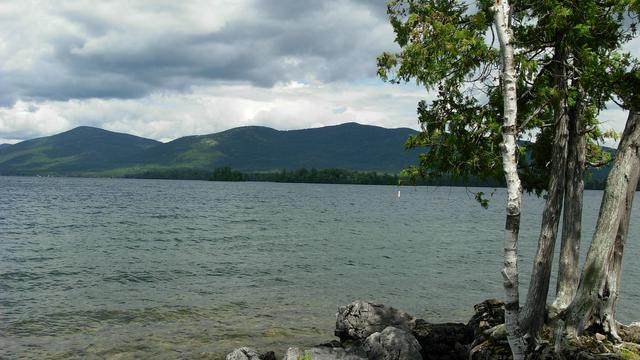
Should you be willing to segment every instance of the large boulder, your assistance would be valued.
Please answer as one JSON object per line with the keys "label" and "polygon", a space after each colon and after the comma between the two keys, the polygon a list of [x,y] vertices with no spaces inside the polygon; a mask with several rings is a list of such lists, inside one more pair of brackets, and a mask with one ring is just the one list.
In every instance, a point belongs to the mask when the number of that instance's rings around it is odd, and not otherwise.
{"label": "large boulder", "polygon": [[421,346],[412,334],[404,330],[389,326],[380,332],[376,332],[367,337],[363,346],[369,360],[423,360],[420,352]]}
{"label": "large boulder", "polygon": [[414,325],[415,321],[414,317],[400,310],[380,304],[375,304],[358,300],[339,308],[336,319],[336,325],[335,334],[343,343],[351,341],[361,342],[373,333],[380,332],[390,326],[410,332]]}
{"label": "large boulder", "polygon": [[455,323],[449,323],[431,324],[418,318],[415,323],[413,334],[422,348],[421,352],[423,360],[467,360],[469,353],[469,346],[473,341],[473,330],[465,324]]}

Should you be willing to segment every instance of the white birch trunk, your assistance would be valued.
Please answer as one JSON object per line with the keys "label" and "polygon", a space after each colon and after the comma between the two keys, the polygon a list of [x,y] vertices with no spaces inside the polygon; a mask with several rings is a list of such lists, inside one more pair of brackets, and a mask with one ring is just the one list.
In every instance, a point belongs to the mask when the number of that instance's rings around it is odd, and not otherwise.
{"label": "white birch trunk", "polygon": [[516,141],[517,98],[516,89],[516,79],[513,54],[512,39],[512,32],[509,26],[509,18],[510,8],[507,0],[496,0],[494,7],[494,22],[499,39],[502,57],[502,86],[504,106],[504,115],[502,131],[503,141],[501,146],[503,163],[508,195],[507,199],[504,253],[504,268],[502,272],[506,296],[505,307],[505,323],[507,331],[507,338],[511,348],[514,360],[520,360],[525,359],[527,348],[518,322],[519,314],[519,290],[517,260],[517,246],[520,221],[521,195],[521,183],[517,172]]}
{"label": "white birch trunk", "polygon": [[625,129],[619,145],[617,154],[608,177],[593,238],[586,258],[576,296],[567,310],[566,319],[568,333],[573,336],[578,335],[592,324],[600,324],[613,338],[617,338],[617,331],[615,321],[615,306],[619,284],[619,278],[624,240],[618,236],[621,232],[620,225],[625,222],[626,213],[630,208],[628,192],[637,186],[638,178],[638,165],[640,161],[640,112],[632,110],[629,115]]}

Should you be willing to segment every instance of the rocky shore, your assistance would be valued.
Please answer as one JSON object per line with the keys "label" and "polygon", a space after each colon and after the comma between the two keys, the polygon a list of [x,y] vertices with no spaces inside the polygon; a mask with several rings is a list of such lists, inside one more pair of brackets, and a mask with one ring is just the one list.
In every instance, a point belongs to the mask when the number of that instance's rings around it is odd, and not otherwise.
{"label": "rocky shore", "polygon": [[[467,323],[430,323],[395,308],[363,301],[355,301],[337,310],[335,335],[338,339],[307,349],[290,347],[281,359],[286,360],[362,360],[366,359],[387,360],[501,360],[511,359],[505,331],[503,303],[498,300],[487,300],[474,306],[474,314]],[[570,342],[566,342],[561,349],[556,349],[551,340],[546,338],[544,334],[552,334],[550,330],[544,332],[531,359],[569,359],[586,360],[605,359],[609,360],[618,359],[640,360],[640,323],[635,323],[628,326],[620,325],[620,332],[623,342],[618,344],[611,343],[604,335],[592,333]],[[226,355],[226,360],[275,360],[279,358],[271,351],[261,353],[249,347],[241,347]]]}

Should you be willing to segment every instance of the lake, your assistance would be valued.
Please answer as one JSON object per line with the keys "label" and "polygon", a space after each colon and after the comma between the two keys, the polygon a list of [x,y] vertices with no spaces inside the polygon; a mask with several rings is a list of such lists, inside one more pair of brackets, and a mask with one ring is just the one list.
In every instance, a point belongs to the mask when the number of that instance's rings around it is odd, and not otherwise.
{"label": "lake", "polygon": [[[272,350],[283,352],[288,345],[311,345],[332,339],[336,308],[358,298],[385,303],[431,321],[468,321],[473,305],[487,298],[503,296],[501,277],[505,190],[496,189],[488,211],[481,208],[465,188],[373,186],[108,179],[0,177],[0,358],[98,359],[109,358],[218,358],[237,346],[250,345],[261,351]],[[618,317],[622,322],[640,321],[640,211],[635,207],[632,216],[629,240],[626,250]],[[521,296],[526,295],[526,287],[539,229],[543,199],[525,195],[521,231]],[[585,194],[583,255],[588,247],[603,192],[588,190]]]}

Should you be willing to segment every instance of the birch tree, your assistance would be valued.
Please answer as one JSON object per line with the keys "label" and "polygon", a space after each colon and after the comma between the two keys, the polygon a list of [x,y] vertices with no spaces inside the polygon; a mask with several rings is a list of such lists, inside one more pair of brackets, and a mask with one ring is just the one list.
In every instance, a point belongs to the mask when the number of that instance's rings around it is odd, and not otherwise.
{"label": "birch tree", "polygon": [[498,0],[493,7],[494,15],[494,22],[500,45],[502,70],[501,79],[503,103],[503,118],[501,151],[507,191],[506,215],[503,276],[506,299],[505,304],[505,323],[507,331],[507,338],[515,360],[525,359],[527,347],[522,329],[519,324],[519,282],[518,259],[518,238],[520,225],[522,189],[517,169],[516,145],[517,129],[517,89],[514,53],[512,43],[513,33],[510,27],[510,8],[507,0]]}
{"label": "birch tree", "polygon": [[[563,222],[569,224],[581,215],[586,158],[598,154],[594,140],[603,136],[597,125],[597,114],[612,96],[615,73],[631,65],[630,58],[619,51],[620,45],[634,35],[635,30],[623,30],[624,14],[637,13],[632,1],[616,0],[606,3],[590,0],[580,2],[557,0],[535,1],[513,0],[515,11],[506,0],[480,1],[472,8],[466,2],[435,0],[400,0],[389,2],[388,12],[401,52],[383,53],[378,59],[378,72],[383,79],[393,83],[415,81],[438,95],[433,102],[420,101],[418,105],[418,119],[423,131],[407,139],[408,148],[424,147],[427,151],[420,155],[418,165],[407,170],[410,175],[425,177],[481,178],[506,179],[508,190],[507,219],[505,229],[505,263],[506,319],[510,345],[515,357],[520,358],[532,345],[547,316],[547,303],[554,249],[562,207],[566,209]],[[527,298],[523,310],[519,306],[517,267],[517,248],[521,188],[547,195],[536,256]],[[560,311],[571,302],[578,285],[577,266],[581,227],[579,223],[563,229],[561,268],[557,290],[557,307]],[[622,256],[612,256],[604,272],[613,284],[612,274],[618,274]],[[619,250],[624,243],[623,221],[618,221],[616,246]],[[537,140],[531,143],[518,142],[518,137],[527,132]],[[575,314],[584,314],[587,307],[582,306]],[[500,51],[492,45],[497,38]]]}

